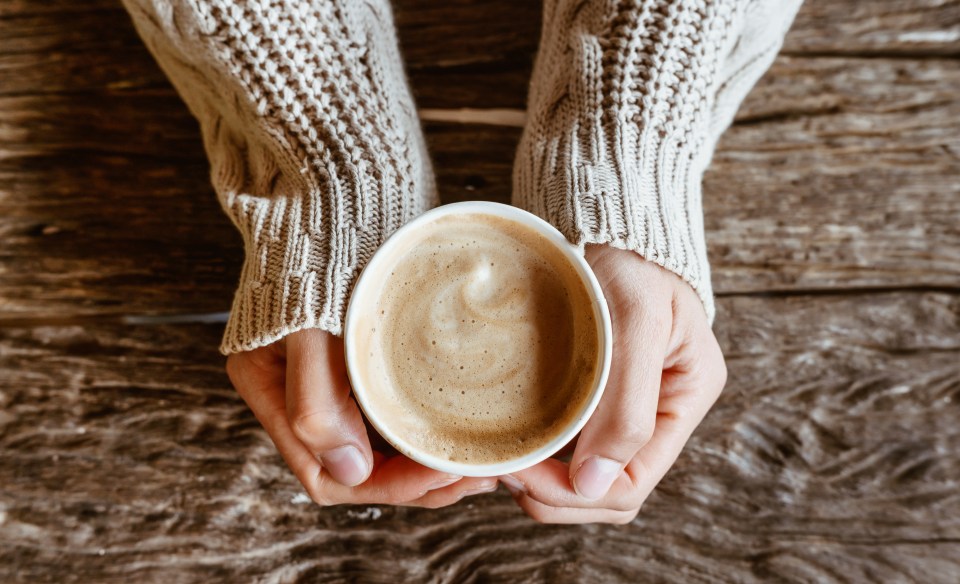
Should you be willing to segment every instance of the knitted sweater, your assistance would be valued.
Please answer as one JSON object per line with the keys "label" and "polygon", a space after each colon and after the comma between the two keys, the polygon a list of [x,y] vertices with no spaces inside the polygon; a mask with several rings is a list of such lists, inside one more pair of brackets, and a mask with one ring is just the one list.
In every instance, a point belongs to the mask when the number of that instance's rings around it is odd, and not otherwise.
{"label": "knitted sweater", "polygon": [[[245,261],[220,350],[225,354],[261,347],[297,330],[316,327],[340,335],[349,292],[362,267],[385,238],[405,222],[437,203],[434,179],[413,100],[404,75],[388,0],[124,0],[138,31],[199,122],[218,199],[244,239]],[[513,202],[550,221],[575,244],[604,243],[635,251],[681,276],[699,293],[710,320],[714,312],[702,222],[701,179],[720,133],[729,125],[741,100],[774,58],[801,0],[545,0],[542,38],[530,86],[528,121],[516,156]]]}

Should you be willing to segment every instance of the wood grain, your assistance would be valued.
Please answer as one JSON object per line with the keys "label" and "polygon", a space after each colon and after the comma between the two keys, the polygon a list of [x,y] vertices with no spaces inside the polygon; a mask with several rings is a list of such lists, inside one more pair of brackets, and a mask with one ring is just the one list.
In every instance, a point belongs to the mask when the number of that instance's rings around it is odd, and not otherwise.
{"label": "wood grain", "polygon": [[[405,61],[420,107],[441,108],[474,107],[524,107],[528,80],[539,37],[540,3],[505,0],[457,0],[443,3],[430,0],[397,0],[394,7]],[[168,86],[166,81],[139,40],[118,0],[1,0],[0,11],[0,68],[4,73],[0,94],[75,93],[81,91],[115,92]],[[785,43],[785,52],[791,55],[821,55],[917,57],[960,55],[960,3],[956,0],[843,0],[806,0]]]}
{"label": "wood grain", "polygon": [[166,89],[159,94],[141,93],[134,98],[104,95],[93,98],[59,95],[0,98],[0,263],[0,311],[8,316],[31,316],[108,313],[204,312],[228,310],[242,259],[242,242],[213,195],[196,124],[173,92]]}
{"label": "wood grain", "polygon": [[639,582],[868,582],[886,581],[955,582],[960,572],[960,427],[960,294],[892,293],[863,298],[844,295],[721,299],[718,332],[732,371],[728,388],[664,483],[631,526],[540,526],[525,518],[505,493],[478,497],[439,511],[360,506],[321,509],[309,504],[251,414],[229,387],[216,351],[219,325],[124,326],[113,324],[0,328],[0,378],[7,379],[0,400],[0,575],[3,582],[153,582],[228,581]]}
{"label": "wood grain", "polygon": [[874,0],[867,2],[816,0],[806,0],[783,47],[786,54],[890,57],[921,58],[933,56],[960,57],[960,3],[952,0]]}
{"label": "wood grain", "polygon": [[896,59],[780,58],[746,101],[734,125],[721,140],[704,184],[705,216],[715,287],[721,293],[767,290],[935,286],[956,287],[960,281],[960,109],[960,61],[931,59],[922,64]]}
{"label": "wood grain", "polygon": [[[732,582],[914,582],[951,584],[960,581],[960,269],[960,3],[956,0],[806,0],[777,62],[747,100],[719,147],[705,183],[706,219],[719,308],[716,330],[731,369],[729,387],[636,522],[628,526],[539,526],[524,517],[505,493],[481,496],[438,511],[366,506],[319,509],[310,504],[249,411],[230,388],[217,352],[222,324],[133,324],[148,316],[227,311],[241,260],[241,243],[212,195],[195,123],[142,45],[117,0],[0,0],[0,581],[5,582]],[[405,60],[419,106],[427,108],[523,108],[539,27],[539,2],[398,0],[395,8]],[[426,130],[444,200],[507,200],[518,128],[429,122]]]}

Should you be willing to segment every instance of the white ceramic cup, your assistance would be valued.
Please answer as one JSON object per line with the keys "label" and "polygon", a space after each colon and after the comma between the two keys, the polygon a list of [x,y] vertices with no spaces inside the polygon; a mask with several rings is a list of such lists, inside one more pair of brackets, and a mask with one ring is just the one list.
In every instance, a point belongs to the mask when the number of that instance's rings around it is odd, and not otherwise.
{"label": "white ceramic cup", "polygon": [[[358,278],[347,310],[344,334],[346,364],[355,398],[372,426],[399,452],[428,467],[456,475],[482,477],[503,475],[530,467],[554,454],[576,437],[598,405],[608,378],[612,353],[612,329],[608,307],[601,288],[591,268],[584,258],[580,249],[573,245],[555,228],[535,215],[515,207],[491,202],[471,201],[440,206],[423,214],[397,230],[375,253]],[[404,247],[418,237],[418,229],[442,217],[459,214],[483,214],[517,222],[530,228],[543,236],[560,250],[581,277],[592,303],[598,336],[599,364],[590,394],[581,409],[564,429],[543,446],[520,456],[493,463],[477,464],[449,461],[419,449],[392,427],[389,413],[380,413],[364,384],[359,356],[370,348],[358,346],[356,328],[364,315],[375,310],[383,287],[393,265],[403,257]]]}

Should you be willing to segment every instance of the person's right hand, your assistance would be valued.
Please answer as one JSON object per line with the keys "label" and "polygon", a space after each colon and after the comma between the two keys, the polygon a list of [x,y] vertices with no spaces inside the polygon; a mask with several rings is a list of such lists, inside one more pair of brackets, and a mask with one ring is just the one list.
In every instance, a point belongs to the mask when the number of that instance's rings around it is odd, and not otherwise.
{"label": "person's right hand", "polygon": [[596,410],[581,433],[569,463],[552,457],[530,468],[500,478],[519,504],[532,518],[544,523],[629,522],[636,517],[643,503],[674,463],[688,439],[720,394],[728,376],[722,352],[710,326],[703,304],[692,287],[678,276],[633,252],[604,245],[593,245],[586,248],[586,259],[592,266],[609,305],[613,330],[613,357],[608,384]]}
{"label": "person's right hand", "polygon": [[250,351],[230,355],[227,360],[227,371],[232,383],[266,430],[284,459],[314,501],[321,505],[350,503],[409,505],[435,508],[451,504],[466,496],[496,490],[497,478],[465,478],[429,469],[401,455],[388,456],[372,450],[361,413],[352,397],[344,360],[342,340],[318,329],[307,329],[292,334],[270,345]]}

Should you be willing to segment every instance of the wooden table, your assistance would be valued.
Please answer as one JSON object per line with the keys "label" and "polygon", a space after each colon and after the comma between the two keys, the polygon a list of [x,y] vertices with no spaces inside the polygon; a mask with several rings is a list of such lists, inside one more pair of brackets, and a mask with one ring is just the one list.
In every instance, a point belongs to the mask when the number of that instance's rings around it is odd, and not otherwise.
{"label": "wooden table", "polygon": [[[504,491],[435,511],[383,507],[319,508],[311,505],[253,417],[231,388],[216,349],[239,273],[242,245],[212,193],[196,124],[138,39],[116,0],[0,0],[0,582],[405,582],[959,582],[960,563],[960,2],[929,0],[807,0],[778,60],[751,95],[720,145],[705,184],[707,233],[719,307],[716,326],[731,372],[727,391],[632,526],[540,526],[524,517]],[[509,200],[511,164],[539,27],[539,3],[513,0],[401,0],[396,8],[402,41],[445,200]]]}

